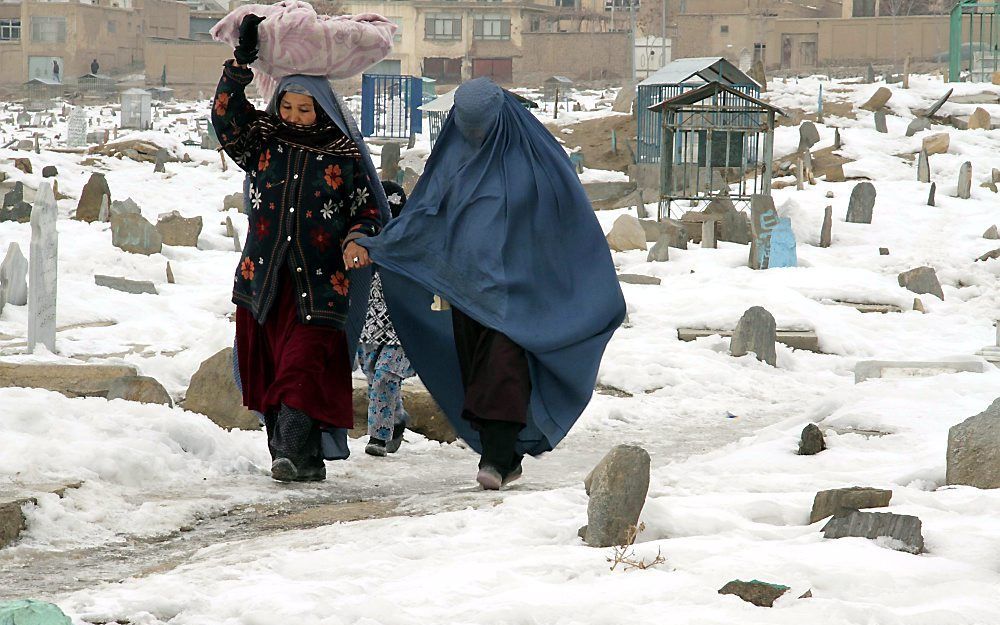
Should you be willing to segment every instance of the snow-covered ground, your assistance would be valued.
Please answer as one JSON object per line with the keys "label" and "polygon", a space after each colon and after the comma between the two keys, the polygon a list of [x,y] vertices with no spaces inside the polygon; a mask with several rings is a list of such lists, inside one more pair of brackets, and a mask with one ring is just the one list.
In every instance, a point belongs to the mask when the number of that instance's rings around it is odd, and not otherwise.
{"label": "snow-covered ground", "polygon": [[[913,625],[1000,623],[1000,491],[944,486],[947,428],[981,411],[1000,394],[1000,371],[879,379],[854,385],[853,367],[859,360],[966,358],[995,339],[1000,261],[973,262],[999,244],[980,235],[1000,219],[1000,196],[978,186],[1000,165],[1000,131],[962,131],[937,126],[910,139],[903,135],[914,108],[926,107],[951,86],[959,96],[1000,90],[989,85],[945,85],[932,77],[912,77],[910,91],[893,84],[888,135],[875,133],[872,114],[858,110],[856,119],[827,117],[817,149],[832,145],[834,126],[841,128],[846,175],[870,177],[879,193],[871,226],[843,222],[854,181],[775,190],[779,213],[791,217],[798,242],[799,268],[750,271],[746,247],[722,242],[718,249],[671,250],[667,263],[646,263],[646,251],[614,253],[620,271],[659,276],[661,286],[624,285],[630,323],[614,335],[599,375],[603,389],[557,451],[525,464],[525,479],[498,495],[474,490],[475,457],[460,445],[440,445],[413,434],[396,457],[374,460],[354,440],[351,460],[328,464],[328,482],[302,487],[279,486],[266,477],[267,455],[262,433],[220,430],[205,418],[182,410],[99,399],[70,399],[39,389],[0,389],[0,493],[82,480],[83,486],[25,507],[29,528],[17,544],[0,551],[0,574],[9,582],[52,560],[68,565],[12,594],[0,583],[0,600],[34,594],[56,602],[79,624],[117,621],[139,625],[501,623],[775,623]],[[34,189],[43,164],[59,167],[60,215],[58,326],[80,325],[58,333],[57,354],[18,355],[25,333],[26,307],[6,306],[0,318],[0,356],[6,361],[79,359],[130,364],[161,382],[179,400],[198,364],[232,342],[230,287],[237,257],[224,233],[227,215],[245,238],[246,217],[221,210],[224,196],[240,190],[242,176],[232,162],[224,173],[217,153],[183,145],[207,113],[206,103],[180,103],[144,135],[193,160],[154,175],[152,164],[45,150],[65,125],[42,131],[42,154],[0,149],[0,171]],[[89,576],[71,566],[119,543],[145,549],[198,534],[198,527],[233,510],[324,499],[391,502],[388,517],[282,531],[240,531],[119,583],[64,583]],[[647,570],[609,570],[611,550],[586,547],[576,533],[588,520],[582,479],[608,448],[629,441],[649,449],[654,468],[635,553],[649,562],[660,552],[666,561]],[[200,249],[172,247],[147,258],[111,247],[108,225],[68,220],[91,171],[105,172],[115,200],[133,197],[149,220],[170,209],[205,219]],[[927,553],[913,556],[864,539],[826,540],[808,518],[816,491],[850,485],[893,489],[890,511],[921,518]],[[677,328],[729,328],[754,304],[773,312],[779,328],[815,330],[824,354],[778,348],[778,368],[728,354],[728,340],[714,336],[688,343],[677,341]],[[878,86],[812,79],[773,82],[768,96],[777,106],[814,111],[820,83],[827,99],[863,103]],[[716,591],[737,577],[785,584],[793,589],[768,611]],[[932,131],[951,133],[951,151],[930,158],[938,206],[926,207],[927,185],[916,182],[916,163],[906,159]],[[921,295],[927,314],[911,311],[914,294],[897,286],[896,274],[925,264],[938,270],[946,300]],[[153,281],[160,295],[129,295],[93,285],[95,272]],[[577,93],[586,111],[560,113],[561,127],[609,113],[612,94]],[[826,432],[828,449],[815,457],[795,455],[800,430],[813,421]],[[0,253],[14,240],[28,253],[29,226],[1,223]],[[954,198],[959,165],[973,162],[973,199]],[[797,127],[776,129],[776,156],[793,152],[799,140]],[[835,215],[832,247],[818,248],[823,209],[831,204]],[[895,304],[902,313],[863,314],[836,301]],[[430,151],[426,135],[403,157],[417,164]],[[2,125],[0,144],[34,133]],[[91,108],[91,126],[112,127],[116,119]],[[585,171],[588,181],[619,180],[618,172]],[[947,104],[942,114],[969,114],[977,105]],[[13,169],[14,157],[31,158],[34,175]],[[624,210],[597,213],[606,231]],[[166,284],[166,261],[170,260],[177,284]],[[997,122],[1000,105],[986,105]]]}

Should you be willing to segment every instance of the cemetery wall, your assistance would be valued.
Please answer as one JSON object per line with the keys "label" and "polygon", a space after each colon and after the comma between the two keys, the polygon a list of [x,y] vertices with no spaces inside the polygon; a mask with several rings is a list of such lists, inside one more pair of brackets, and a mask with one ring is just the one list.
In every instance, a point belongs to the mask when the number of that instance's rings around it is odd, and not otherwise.
{"label": "cemetery wall", "polygon": [[522,34],[521,56],[514,59],[514,79],[517,84],[539,84],[553,75],[561,75],[580,81],[624,78],[630,73],[629,47],[630,43],[629,34],[624,32],[602,33],[526,33]]}
{"label": "cemetery wall", "polygon": [[153,83],[159,77],[165,65],[169,85],[215,85],[219,80],[224,62],[232,56],[232,48],[225,44],[203,41],[184,41],[148,38],[145,47],[145,58],[146,74]]}

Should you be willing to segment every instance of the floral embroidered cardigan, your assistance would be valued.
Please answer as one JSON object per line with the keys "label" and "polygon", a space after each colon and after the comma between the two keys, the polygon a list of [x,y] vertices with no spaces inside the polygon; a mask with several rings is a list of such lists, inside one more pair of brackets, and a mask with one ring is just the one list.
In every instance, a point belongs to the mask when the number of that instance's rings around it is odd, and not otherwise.
{"label": "floral embroidered cardigan", "polygon": [[227,62],[214,99],[212,121],[224,150],[249,176],[247,203],[249,233],[234,280],[233,302],[250,310],[257,322],[263,324],[279,291],[280,279],[292,279],[301,323],[344,328],[348,310],[349,275],[343,264],[342,247],[346,241],[362,236],[374,236],[380,229],[379,213],[355,143],[339,132],[325,134],[332,139],[319,147],[312,141],[297,142],[302,138],[274,116],[254,109],[244,94],[254,75],[249,69],[236,67]]}

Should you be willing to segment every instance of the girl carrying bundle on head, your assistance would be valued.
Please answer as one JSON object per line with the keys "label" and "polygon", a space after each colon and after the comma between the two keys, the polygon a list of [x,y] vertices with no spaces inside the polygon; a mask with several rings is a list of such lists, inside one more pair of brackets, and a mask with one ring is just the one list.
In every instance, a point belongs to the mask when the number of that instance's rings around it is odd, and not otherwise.
{"label": "girl carrying bundle on head", "polygon": [[326,479],[324,460],[347,457],[346,433],[353,425],[351,365],[357,338],[366,311],[370,274],[368,254],[356,241],[377,234],[389,214],[384,195],[362,139],[323,76],[290,75],[281,79],[266,111],[257,111],[246,98],[245,89],[255,76],[248,66],[258,57],[257,29],[263,18],[250,14],[242,18],[234,59],[226,62],[213,104],[212,121],[225,152],[248,174],[245,187],[249,234],[234,279],[233,302],[237,304],[236,341],[244,404],[263,415],[272,459],[271,476],[278,481],[312,481]]}

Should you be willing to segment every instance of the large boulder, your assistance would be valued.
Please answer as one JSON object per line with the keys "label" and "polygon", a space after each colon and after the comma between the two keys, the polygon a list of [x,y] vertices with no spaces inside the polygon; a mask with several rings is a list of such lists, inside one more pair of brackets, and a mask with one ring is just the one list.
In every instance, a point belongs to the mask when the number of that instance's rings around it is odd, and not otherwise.
{"label": "large boulder", "polygon": [[731,339],[730,352],[732,356],[741,356],[753,352],[758,359],[772,366],[776,366],[776,323],[774,317],[765,308],[754,306],[746,311],[739,321],[734,331]]}
{"label": "large boulder", "polygon": [[899,274],[897,278],[899,286],[918,294],[932,294],[944,301],[944,292],[933,268],[926,266],[922,266]]}
{"label": "large boulder", "polygon": [[801,434],[798,450],[798,455],[815,455],[826,449],[825,438],[820,428],[815,423],[811,423],[805,426]]}
{"label": "large boulder", "polygon": [[1000,398],[984,411],[951,428],[949,432],[947,449],[946,482],[950,485],[960,484],[986,489],[1000,488]]}
{"label": "large boulder", "polygon": [[98,221],[103,197],[107,196],[108,200],[111,201],[111,193],[108,184],[104,175],[100,173],[93,173],[90,178],[83,188],[74,219],[90,222]]}
{"label": "large boulder", "polygon": [[69,397],[106,397],[113,381],[123,376],[136,376],[137,372],[134,367],[122,365],[104,365],[82,364],[76,365],[41,363],[0,363],[0,388],[11,387],[40,388],[60,393]]}
{"label": "large boulder", "polygon": [[164,387],[154,378],[143,376],[125,376],[113,380],[110,385],[107,396],[107,400],[118,399],[141,403],[157,404],[172,406],[173,402]]}
{"label": "large boulder", "polygon": [[610,248],[614,251],[647,250],[647,243],[645,231],[637,218],[630,215],[621,215],[614,223],[611,230],[606,237]]}
{"label": "large boulder", "polygon": [[163,245],[197,247],[198,239],[203,227],[203,220],[201,216],[185,218],[177,210],[159,215],[156,227],[161,236]]}
{"label": "large boulder", "polygon": [[630,529],[637,526],[640,514],[648,491],[650,471],[650,457],[643,448],[632,445],[617,445],[605,456],[585,479],[585,489],[590,498],[588,505],[588,525],[580,531],[585,542],[592,547],[606,547],[627,544]]}
{"label": "large boulder", "polygon": [[192,376],[183,405],[184,409],[205,415],[221,427],[228,429],[242,429],[251,430],[260,428],[259,419],[254,413],[243,406],[241,393],[237,387],[233,375],[233,348],[225,348],[202,363],[196,373]]}

